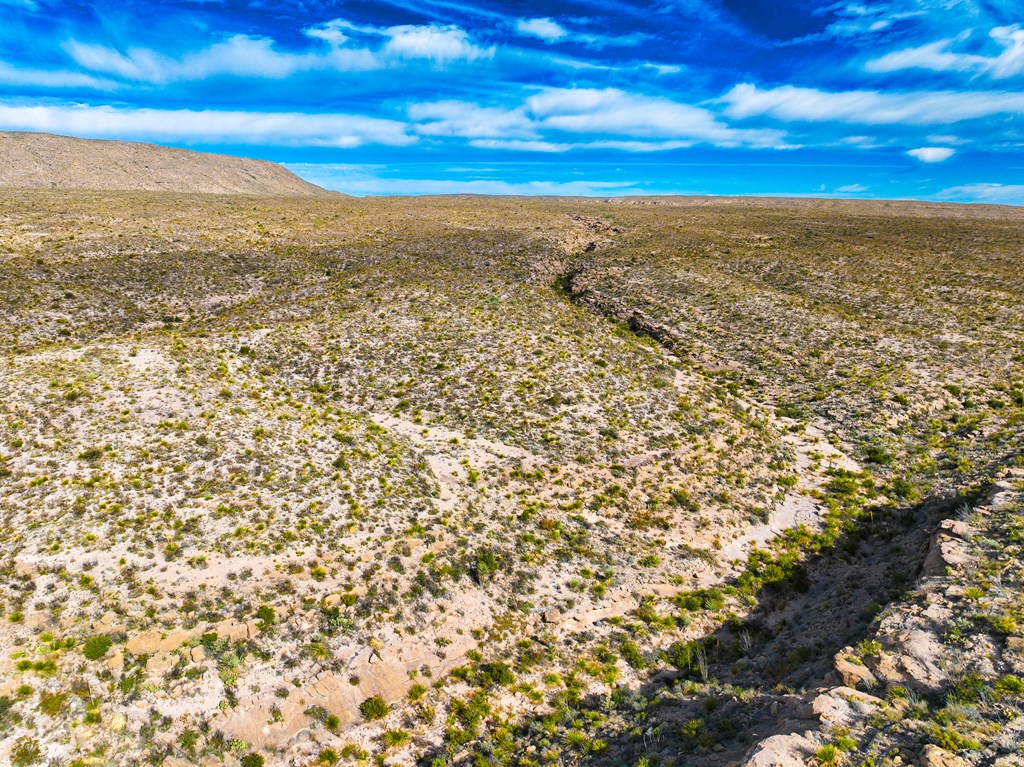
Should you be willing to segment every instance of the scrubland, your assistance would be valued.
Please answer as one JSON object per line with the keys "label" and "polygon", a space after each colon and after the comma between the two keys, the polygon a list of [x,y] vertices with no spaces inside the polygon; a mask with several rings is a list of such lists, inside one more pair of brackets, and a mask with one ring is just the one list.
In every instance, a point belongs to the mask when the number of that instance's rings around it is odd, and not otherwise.
{"label": "scrubland", "polygon": [[689,199],[599,200],[487,198],[350,199],[4,190],[0,207],[0,758],[19,765],[592,764],[596,765],[751,764],[1020,764],[1024,649],[1020,563],[1024,404],[1024,213],[1013,209],[903,203]]}

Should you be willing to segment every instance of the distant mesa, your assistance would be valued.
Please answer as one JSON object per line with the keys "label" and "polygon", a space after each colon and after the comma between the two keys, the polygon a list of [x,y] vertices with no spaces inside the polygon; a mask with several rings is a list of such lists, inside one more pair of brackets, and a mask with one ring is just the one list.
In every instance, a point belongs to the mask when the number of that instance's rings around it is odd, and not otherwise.
{"label": "distant mesa", "polygon": [[122,190],[302,196],[331,194],[322,188],[303,180],[280,165],[265,161],[192,151],[143,143],[75,138],[45,133],[15,132],[0,132],[0,187],[93,190]]}

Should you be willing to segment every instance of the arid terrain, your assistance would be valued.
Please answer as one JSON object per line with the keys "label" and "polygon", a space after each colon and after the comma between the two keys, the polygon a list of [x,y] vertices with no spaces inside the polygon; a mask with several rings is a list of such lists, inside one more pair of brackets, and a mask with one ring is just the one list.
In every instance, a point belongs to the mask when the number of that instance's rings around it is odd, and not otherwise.
{"label": "arid terrain", "polygon": [[602,765],[923,765],[1024,765],[1024,210],[1001,207],[774,199],[358,198],[11,189],[0,193],[0,764],[18,765]]}
{"label": "arid terrain", "polygon": [[74,138],[45,133],[0,131],[0,188],[94,189],[162,191],[206,193],[235,193],[261,195],[324,195],[325,190],[307,182],[277,164],[258,160],[198,152],[144,143]]}

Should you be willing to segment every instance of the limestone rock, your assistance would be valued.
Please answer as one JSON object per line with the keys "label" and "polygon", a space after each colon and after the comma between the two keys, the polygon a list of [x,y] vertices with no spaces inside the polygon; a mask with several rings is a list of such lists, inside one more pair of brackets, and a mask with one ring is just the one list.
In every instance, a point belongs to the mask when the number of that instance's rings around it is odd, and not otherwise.
{"label": "limestone rock", "polygon": [[907,686],[920,691],[936,692],[942,689],[947,681],[947,674],[942,668],[946,652],[938,637],[932,632],[916,628],[912,628],[901,632],[894,637],[893,648],[896,652],[883,652],[873,665],[876,676],[891,685],[896,684]]}
{"label": "limestone rock", "polygon": [[941,577],[946,575],[948,570],[955,570],[969,563],[970,557],[965,542],[969,538],[970,528],[966,523],[956,520],[945,520],[940,525],[933,537],[922,571],[922,577]]}
{"label": "limestone rock", "polygon": [[94,632],[102,634],[110,634],[123,630],[123,626],[118,622],[118,616],[112,611],[108,611],[91,625]]}
{"label": "limestone rock", "polygon": [[177,649],[191,638],[192,632],[179,629],[170,632],[160,642],[158,651],[166,653],[171,652]]}
{"label": "limestone rock", "polygon": [[768,737],[757,745],[748,759],[743,763],[744,767],[803,767],[808,764],[816,747],[816,743],[805,736],[794,734],[781,734]]}
{"label": "limestone rock", "polygon": [[856,663],[851,659],[851,648],[846,648],[835,656],[835,669],[845,686],[849,688],[872,688],[878,685],[878,681],[874,674],[864,665]]}
{"label": "limestone rock", "polygon": [[811,704],[811,712],[824,724],[832,726],[850,727],[886,705],[884,701],[873,696],[848,687],[839,687],[817,697]]}
{"label": "limestone rock", "polygon": [[249,638],[249,633],[246,624],[230,619],[226,619],[215,625],[214,629],[219,639],[226,640],[232,642],[241,641]]}
{"label": "limestone rock", "polygon": [[173,668],[177,663],[177,657],[169,653],[161,652],[150,657],[146,665],[146,670],[149,674],[162,677]]}
{"label": "limestone rock", "polygon": [[125,650],[130,654],[138,656],[143,655],[152,655],[159,651],[161,640],[161,632],[155,630],[136,635],[128,640],[125,646]]}
{"label": "limestone rock", "polygon": [[562,613],[557,609],[552,608],[543,613],[543,619],[545,623],[554,624],[556,625],[562,622]]}
{"label": "limestone rock", "polygon": [[970,767],[970,762],[958,756],[935,745],[929,744],[924,747],[921,758],[921,767]]}

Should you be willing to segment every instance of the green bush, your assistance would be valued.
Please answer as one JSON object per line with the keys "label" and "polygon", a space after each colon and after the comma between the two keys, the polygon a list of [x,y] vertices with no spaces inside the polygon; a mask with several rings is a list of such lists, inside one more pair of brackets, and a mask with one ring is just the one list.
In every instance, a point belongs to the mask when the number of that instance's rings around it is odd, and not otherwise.
{"label": "green bush", "polygon": [[88,638],[83,647],[83,652],[86,658],[93,661],[98,660],[104,656],[109,650],[113,643],[109,636],[99,635]]}
{"label": "green bush", "polygon": [[252,752],[242,757],[240,761],[241,767],[264,767],[264,756]]}
{"label": "green bush", "polygon": [[389,712],[389,708],[386,702],[378,696],[373,696],[363,701],[359,707],[360,712],[365,719],[372,721],[384,718]]}

